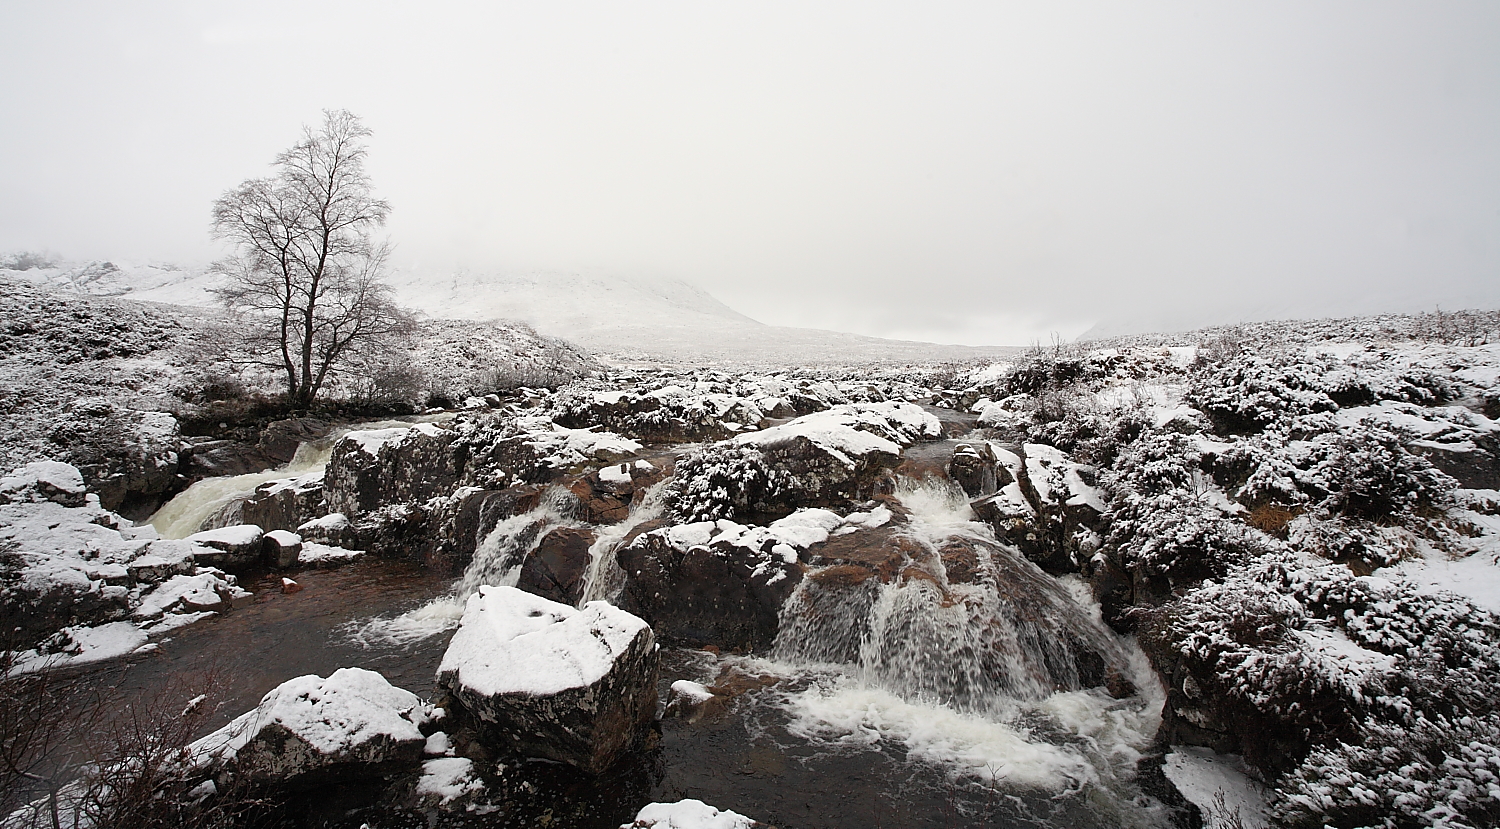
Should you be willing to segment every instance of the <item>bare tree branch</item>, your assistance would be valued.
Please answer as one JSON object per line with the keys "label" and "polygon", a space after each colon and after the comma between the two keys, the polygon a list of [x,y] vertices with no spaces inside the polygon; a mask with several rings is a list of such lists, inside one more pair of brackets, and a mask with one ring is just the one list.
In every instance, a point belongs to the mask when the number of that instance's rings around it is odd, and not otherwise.
{"label": "bare tree branch", "polygon": [[221,196],[213,206],[214,236],[235,245],[236,254],[215,266],[230,279],[217,296],[235,317],[241,340],[229,357],[243,364],[271,367],[284,374],[289,402],[298,409],[309,406],[328,381],[353,354],[412,329],[412,317],[395,304],[384,281],[389,245],[372,241],[371,232],[384,224],[390,210],[389,203],[374,197],[363,164],[366,152],[363,140],[371,134],[352,113],[327,110],[320,129],[305,128],[303,139],[277,157],[274,177],[248,180]]}

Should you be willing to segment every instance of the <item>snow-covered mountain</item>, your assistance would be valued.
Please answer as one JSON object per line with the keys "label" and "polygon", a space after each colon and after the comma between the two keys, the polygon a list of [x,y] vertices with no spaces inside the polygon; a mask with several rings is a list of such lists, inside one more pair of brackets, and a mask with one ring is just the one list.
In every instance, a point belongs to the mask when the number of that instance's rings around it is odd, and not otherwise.
{"label": "snow-covered mountain", "polygon": [[191,306],[209,306],[215,301],[210,291],[221,283],[222,278],[208,273],[202,268],[184,268],[176,265],[159,263],[142,264],[119,261],[62,262],[43,259],[28,261],[14,255],[9,261],[0,260],[0,275],[20,279],[51,289],[97,296],[126,297],[137,300]]}
{"label": "snow-covered mountain", "polygon": [[462,272],[448,276],[405,275],[393,281],[401,301],[434,317],[461,319],[518,319],[528,322],[541,333],[559,336],[616,359],[664,359],[694,362],[734,361],[788,365],[843,364],[882,361],[926,362],[974,359],[1013,353],[1014,348],[981,348],[890,340],[824,330],[767,326],[741,314],[699,288],[683,281],[554,273],[503,275]]}
{"label": "snow-covered mountain", "polygon": [[[739,313],[701,289],[683,281],[556,273],[492,274],[463,271],[442,277],[423,273],[400,273],[390,281],[400,302],[435,319],[524,321],[541,333],[569,340],[604,356],[624,360],[665,360],[675,362],[732,362],[787,365],[846,365],[878,361],[924,363],[994,358],[1015,352],[1014,347],[983,348],[890,340],[824,330],[767,326]],[[204,269],[113,261],[34,263],[23,269],[3,265],[19,263],[0,260],[0,273],[56,290],[190,306],[209,306],[215,302],[211,291],[221,280]]]}

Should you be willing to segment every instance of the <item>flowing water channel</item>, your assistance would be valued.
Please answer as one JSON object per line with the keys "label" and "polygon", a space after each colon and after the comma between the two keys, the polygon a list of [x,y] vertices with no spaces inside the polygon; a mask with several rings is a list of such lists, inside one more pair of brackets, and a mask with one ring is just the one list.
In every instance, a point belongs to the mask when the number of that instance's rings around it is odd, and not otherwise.
{"label": "flowing water channel", "polygon": [[[781,633],[767,658],[735,657],[675,648],[663,652],[662,699],[673,680],[728,681],[748,690],[710,716],[664,719],[661,745],[647,787],[634,795],[664,801],[690,796],[789,829],[997,826],[1106,827],[1167,825],[1164,807],[1139,792],[1132,770],[1158,726],[1162,692],[1137,648],[1103,627],[1083,585],[1052,579],[996,545],[988,528],[974,522],[962,494],[944,484],[904,482],[897,496],[912,514],[902,533],[933,550],[955,538],[976,543],[1000,572],[1024,573],[1024,591],[1045,594],[1045,604],[1018,602],[1003,583],[949,584],[939,561],[932,578],[869,582],[861,590],[820,596],[814,579],[805,580],[783,610]],[[500,522],[484,539],[465,572],[439,572],[406,563],[367,558],[341,569],[300,572],[301,593],[279,593],[279,574],[245,582],[256,595],[251,605],[177,631],[154,653],[109,671],[120,694],[146,697],[208,672],[218,677],[222,701],[213,727],[254,706],[264,692],[291,677],[354,665],[380,671],[394,684],[425,695],[467,597],[481,584],[515,584],[520,565],[552,528],[584,525],[571,514],[565,491],[548,492],[534,510]],[[623,581],[613,553],[632,528],[661,514],[659,485],[623,524],[597,529],[583,600],[614,599]],[[267,479],[318,472],[317,449],[270,477],[246,476],[201,487],[191,510],[168,504],[152,521],[178,528]],[[1117,700],[1098,688],[1079,689],[1072,651],[1085,646],[1112,655],[1140,692]]]}

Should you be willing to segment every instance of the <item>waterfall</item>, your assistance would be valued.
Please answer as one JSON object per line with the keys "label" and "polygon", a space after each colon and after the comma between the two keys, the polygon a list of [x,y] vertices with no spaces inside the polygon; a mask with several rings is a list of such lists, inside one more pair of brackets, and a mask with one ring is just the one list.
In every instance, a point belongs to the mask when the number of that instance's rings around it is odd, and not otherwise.
{"label": "waterfall", "polygon": [[548,534],[557,528],[580,525],[573,517],[574,499],[564,487],[551,487],[544,492],[535,508],[499,521],[486,535],[478,546],[472,559],[449,593],[412,610],[393,617],[375,617],[349,626],[347,631],[351,639],[365,646],[410,644],[453,629],[458,625],[469,597],[482,585],[515,586],[525,560]]}
{"label": "waterfall", "polygon": [[[800,677],[784,699],[796,735],[831,746],[870,745],[887,739],[904,745],[908,757],[942,764],[956,777],[1059,790],[1101,786],[1117,794],[1104,798],[1129,813],[1129,787],[1115,785],[1133,774],[1133,762],[1150,743],[1160,720],[1161,693],[1140,650],[1109,631],[1079,594],[997,541],[989,528],[974,521],[963,492],[946,480],[901,480],[895,493],[911,516],[899,530],[911,559],[895,579],[820,578],[814,569],[784,605],[772,656],[777,672]],[[1110,672],[1131,680],[1141,693],[1117,700],[1097,687]],[[943,556],[964,552],[968,573],[951,582]]]}
{"label": "waterfall", "polygon": [[574,498],[564,487],[551,487],[543,493],[537,506],[529,511],[500,521],[487,533],[454,589],[454,596],[464,601],[482,585],[499,586],[516,586],[521,566],[547,534],[560,527],[580,525],[572,516]]}
{"label": "waterfall", "polygon": [[600,528],[595,541],[589,548],[589,562],[579,603],[579,607],[590,601],[600,600],[614,602],[623,589],[626,575],[613,554],[634,529],[642,524],[660,517],[664,508],[664,496],[669,481],[664,480],[652,486],[646,491],[640,504],[632,509],[628,517],[622,522]]}
{"label": "waterfall", "polygon": [[335,445],[344,435],[354,431],[411,426],[416,422],[431,422],[440,418],[426,417],[405,421],[387,420],[341,426],[324,438],[299,444],[292,459],[285,465],[275,469],[241,475],[209,478],[196,482],[162,506],[147,521],[163,538],[180,539],[199,531],[204,521],[235,500],[251,495],[261,483],[322,473]]}

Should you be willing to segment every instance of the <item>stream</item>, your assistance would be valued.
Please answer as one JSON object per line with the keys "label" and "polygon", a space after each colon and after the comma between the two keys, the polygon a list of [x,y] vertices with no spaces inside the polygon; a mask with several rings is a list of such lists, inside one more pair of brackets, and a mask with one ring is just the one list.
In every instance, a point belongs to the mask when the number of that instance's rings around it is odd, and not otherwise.
{"label": "stream", "polygon": [[[677,678],[709,683],[722,676],[742,676],[748,689],[718,714],[663,719],[661,746],[642,783],[625,796],[612,789],[567,796],[671,801],[690,796],[786,829],[866,829],[870,827],[1141,827],[1169,825],[1163,806],[1141,793],[1133,778],[1134,764],[1156,731],[1163,694],[1136,646],[1103,628],[1082,584],[1053,583],[1073,624],[1123,656],[1140,694],[1117,701],[1099,689],[1056,691],[1055,644],[1046,625],[1025,620],[987,621],[1003,603],[992,585],[949,585],[941,595],[924,582],[900,582],[873,587],[866,599],[797,615],[817,599],[806,581],[787,603],[777,643],[765,658],[725,656],[689,649],[663,649],[662,702]],[[560,492],[547,494],[533,511],[502,521],[489,533],[462,574],[369,556],[338,569],[298,571],[300,593],[282,594],[279,573],[241,579],[256,596],[248,605],[175,631],[155,651],[108,670],[117,694],[140,700],[212,675],[219,707],[205,728],[215,728],[256,705],[263,694],[289,678],[354,665],[382,672],[392,684],[429,697],[437,665],[469,595],[480,584],[514,584],[520,565],[551,527],[579,524]],[[167,537],[182,537],[226,502],[265,481],[320,472],[333,439],[307,446],[281,471],[200,482],[163,507],[150,521]],[[906,532],[924,545],[966,536],[994,542],[987,527],[974,521],[962,496],[939,484],[904,481],[897,495],[913,514]],[[623,577],[612,554],[632,527],[660,514],[660,485],[622,524],[600,529],[586,582],[585,600],[617,597]],[[994,651],[996,636],[1014,657],[1002,681],[973,654]],[[602,807],[596,825],[611,829],[645,800]]]}

